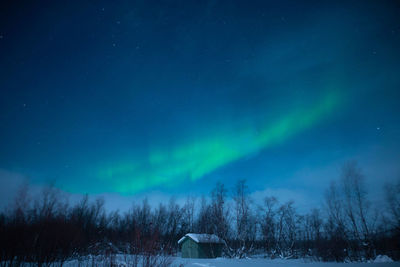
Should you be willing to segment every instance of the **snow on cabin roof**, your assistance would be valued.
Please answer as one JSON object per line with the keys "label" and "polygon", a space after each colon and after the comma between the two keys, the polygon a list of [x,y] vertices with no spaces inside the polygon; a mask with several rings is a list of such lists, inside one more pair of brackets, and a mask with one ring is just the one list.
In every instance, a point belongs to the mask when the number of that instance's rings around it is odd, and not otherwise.
{"label": "snow on cabin roof", "polygon": [[178,241],[178,244],[182,243],[185,239],[186,238],[190,238],[197,243],[221,243],[221,244],[225,243],[224,240],[213,234],[202,234],[188,233]]}

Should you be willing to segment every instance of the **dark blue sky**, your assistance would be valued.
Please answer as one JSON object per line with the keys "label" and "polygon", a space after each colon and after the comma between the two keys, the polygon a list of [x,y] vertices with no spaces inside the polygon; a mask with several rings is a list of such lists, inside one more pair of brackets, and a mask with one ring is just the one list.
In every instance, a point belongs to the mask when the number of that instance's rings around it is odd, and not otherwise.
{"label": "dark blue sky", "polygon": [[62,189],[73,193],[143,195],[159,192],[163,194],[208,193],[217,180],[230,185],[236,180],[246,178],[253,194],[289,192],[294,196],[320,192],[329,181],[338,177],[341,164],[348,160],[358,160],[372,186],[399,179],[400,123],[400,6],[397,1],[118,1],[88,1],[84,3],[52,1],[37,3],[8,1],[0,5],[0,181],[4,189],[17,177],[27,177],[35,186],[54,181]]}

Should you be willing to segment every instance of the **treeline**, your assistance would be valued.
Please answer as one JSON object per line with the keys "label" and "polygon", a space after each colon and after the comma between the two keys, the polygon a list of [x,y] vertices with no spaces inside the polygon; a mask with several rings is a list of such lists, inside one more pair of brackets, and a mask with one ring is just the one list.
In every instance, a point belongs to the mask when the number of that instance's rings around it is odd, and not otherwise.
{"label": "treeline", "polygon": [[28,186],[22,187],[12,205],[0,214],[0,262],[17,265],[22,262],[36,262],[40,265],[88,255],[104,255],[127,254],[146,256],[150,263],[154,255],[175,255],[178,250],[177,241],[187,233],[215,233],[226,241],[224,256],[241,258],[260,253],[272,258],[276,257],[287,258],[308,257],[324,261],[354,261],[374,259],[378,254],[385,254],[396,260],[400,260],[400,183],[385,186],[386,204],[378,207],[370,202],[365,187],[364,177],[355,163],[348,163],[343,166],[341,177],[327,188],[322,210],[312,209],[308,214],[298,214],[293,201],[282,203],[273,196],[266,197],[261,205],[254,203],[250,197],[245,180],[239,181],[229,193],[225,185],[218,182],[208,198],[203,197],[199,200],[189,196],[183,205],[179,205],[173,197],[167,204],[160,203],[157,208],[152,208],[146,200],[138,204],[134,203],[129,211],[122,214],[117,211],[105,211],[103,199],[90,200],[86,195],[78,204],[70,205],[58,190],[52,187],[45,188],[37,197],[30,196]]}

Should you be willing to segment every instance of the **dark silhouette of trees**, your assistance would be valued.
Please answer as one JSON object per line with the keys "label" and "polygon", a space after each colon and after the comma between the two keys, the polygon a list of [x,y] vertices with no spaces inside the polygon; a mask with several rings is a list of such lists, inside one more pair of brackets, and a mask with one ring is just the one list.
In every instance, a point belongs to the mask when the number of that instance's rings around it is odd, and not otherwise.
{"label": "dark silhouette of trees", "polygon": [[400,259],[400,182],[385,186],[385,195],[386,207],[380,206],[377,212],[369,200],[363,175],[356,163],[352,162],[344,164],[341,176],[326,189],[323,206],[321,210],[315,208],[304,214],[299,214],[293,201],[281,203],[273,196],[267,196],[261,205],[255,205],[250,197],[246,182],[242,179],[235,184],[229,199],[226,187],[218,182],[208,197],[203,196],[199,201],[190,196],[182,206],[172,197],[168,204],[161,203],[155,207],[150,205],[146,198],[140,203],[133,203],[129,211],[122,214],[117,211],[106,211],[103,198],[92,200],[87,195],[74,205],[70,204],[66,196],[53,186],[46,187],[37,195],[32,195],[27,184],[21,186],[15,199],[8,208],[0,213],[0,266],[17,266],[24,262],[33,262],[39,266],[46,266],[55,261],[61,263],[68,259],[74,258],[83,259],[89,255],[94,259],[101,257],[112,265],[116,254],[126,254],[126,261],[130,262],[127,266],[168,266],[170,259],[161,255],[175,255],[178,251],[177,241],[185,234],[191,232],[215,234],[226,240],[225,256],[241,258],[247,257],[253,253],[263,253],[270,257],[292,258],[303,257],[326,261],[365,260],[374,259],[375,255],[385,254],[395,259]]}

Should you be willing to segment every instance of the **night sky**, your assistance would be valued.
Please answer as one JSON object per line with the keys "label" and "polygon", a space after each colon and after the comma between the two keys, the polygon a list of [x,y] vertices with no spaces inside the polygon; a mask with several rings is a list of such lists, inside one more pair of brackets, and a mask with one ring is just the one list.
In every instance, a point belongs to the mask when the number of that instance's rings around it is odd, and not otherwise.
{"label": "night sky", "polygon": [[218,180],[230,188],[239,179],[246,179],[253,197],[258,198],[272,194],[297,200],[300,206],[306,206],[320,198],[330,181],[339,177],[341,164],[349,160],[356,160],[366,176],[372,194],[388,182],[400,180],[400,5],[397,1],[49,1],[2,1],[0,6],[0,182],[2,202],[9,201],[18,183],[25,180],[37,187],[53,182],[59,188],[69,193],[94,195],[109,194],[122,198],[158,195],[183,197],[189,194],[195,195],[208,194]]}

